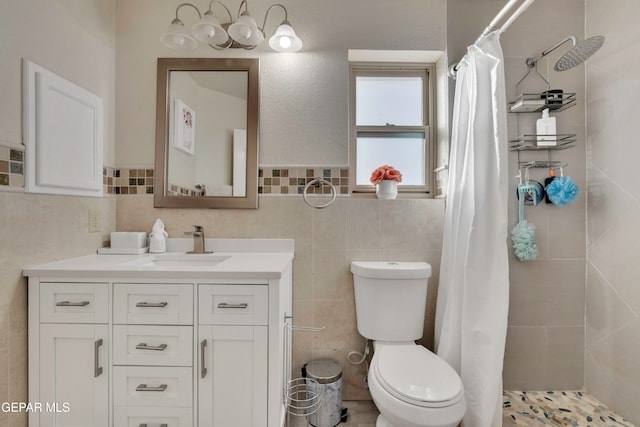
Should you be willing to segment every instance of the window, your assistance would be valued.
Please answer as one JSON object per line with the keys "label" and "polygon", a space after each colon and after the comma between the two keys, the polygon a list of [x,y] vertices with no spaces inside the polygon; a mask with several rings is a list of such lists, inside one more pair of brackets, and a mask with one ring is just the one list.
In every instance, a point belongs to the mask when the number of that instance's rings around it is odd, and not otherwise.
{"label": "window", "polygon": [[430,125],[433,109],[431,103],[432,83],[430,78],[432,67],[428,65],[402,64],[352,63],[350,69],[350,178],[352,192],[361,193],[374,191],[369,179],[372,172],[381,165],[388,164],[401,171],[404,179],[398,188],[401,193],[430,193],[430,184],[432,150]]}

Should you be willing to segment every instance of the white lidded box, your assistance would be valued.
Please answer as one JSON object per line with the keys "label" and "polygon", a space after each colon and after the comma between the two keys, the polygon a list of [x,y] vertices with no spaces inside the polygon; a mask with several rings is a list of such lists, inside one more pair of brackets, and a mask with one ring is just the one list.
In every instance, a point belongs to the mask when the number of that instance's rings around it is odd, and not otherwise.
{"label": "white lidded box", "polygon": [[111,232],[111,248],[126,249],[133,249],[144,248],[146,245],[146,232]]}

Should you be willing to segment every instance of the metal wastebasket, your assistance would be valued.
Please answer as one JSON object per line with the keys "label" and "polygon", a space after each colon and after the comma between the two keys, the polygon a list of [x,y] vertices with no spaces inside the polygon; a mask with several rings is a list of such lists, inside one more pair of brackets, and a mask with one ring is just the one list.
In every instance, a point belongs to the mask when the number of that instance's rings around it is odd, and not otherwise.
{"label": "metal wastebasket", "polygon": [[346,419],[346,410],[342,410],[342,369],[340,364],[334,360],[325,358],[314,360],[303,366],[302,371],[303,377],[312,379],[319,383],[322,391],[322,401],[318,410],[314,413],[307,416],[307,420],[313,427],[334,427]]}

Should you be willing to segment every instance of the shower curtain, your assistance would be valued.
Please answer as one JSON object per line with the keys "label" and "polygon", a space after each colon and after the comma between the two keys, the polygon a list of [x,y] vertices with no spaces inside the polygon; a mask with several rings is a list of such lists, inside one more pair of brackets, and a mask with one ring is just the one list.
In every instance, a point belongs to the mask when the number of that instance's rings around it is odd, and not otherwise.
{"label": "shower curtain", "polygon": [[437,353],[460,373],[465,391],[467,410],[463,422],[464,427],[502,426],[502,373],[508,311],[507,190],[508,183],[506,105],[503,56],[497,31],[483,37],[467,49],[467,53],[458,66],[455,94],[443,247],[435,326],[435,341]]}

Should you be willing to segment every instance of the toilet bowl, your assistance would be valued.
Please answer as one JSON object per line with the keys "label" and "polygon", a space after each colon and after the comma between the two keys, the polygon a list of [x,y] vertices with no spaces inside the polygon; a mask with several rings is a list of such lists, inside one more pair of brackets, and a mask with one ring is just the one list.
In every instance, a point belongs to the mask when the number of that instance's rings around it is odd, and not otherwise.
{"label": "toilet bowl", "polygon": [[375,427],[456,427],[463,417],[466,410],[463,385],[456,371],[442,359],[424,347],[414,342],[422,336],[423,330],[428,280],[431,274],[431,265],[420,262],[354,262],[350,265],[354,280],[357,326],[361,335],[374,341],[374,353],[368,375],[368,383],[373,400],[381,414]]}
{"label": "toilet bowl", "polygon": [[368,375],[369,388],[373,399],[381,414],[376,425],[378,427],[456,427],[466,412],[463,386],[457,373],[443,360],[425,348],[414,343],[386,343],[376,342],[374,355]]}

